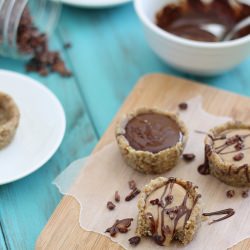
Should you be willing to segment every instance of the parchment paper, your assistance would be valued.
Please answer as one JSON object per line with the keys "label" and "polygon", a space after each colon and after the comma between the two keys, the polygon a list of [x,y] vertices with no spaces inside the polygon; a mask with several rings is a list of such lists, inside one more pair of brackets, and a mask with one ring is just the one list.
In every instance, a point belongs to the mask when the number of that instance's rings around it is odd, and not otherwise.
{"label": "parchment paper", "polygon": [[[130,192],[128,185],[129,180],[134,179],[140,189],[158,175],[151,175],[147,176],[139,173],[133,170],[125,164],[120,154],[116,141],[106,146],[100,151],[84,159],[79,160],[71,164],[54,182],[62,194],[73,196],[80,203],[81,207],[80,218],[80,226],[86,230],[96,232],[109,237],[109,235],[104,233],[107,228],[113,225],[116,219],[135,218],[131,226],[131,230],[126,234],[118,234],[117,237],[111,239],[118,243],[126,249],[132,249],[128,242],[129,238],[135,235],[135,231],[137,219],[137,198],[129,202],[124,201],[125,196]],[[169,176],[179,177],[193,182],[198,185],[204,205],[204,211],[209,212],[229,208],[235,208],[236,214],[232,217],[216,224],[208,225],[208,221],[203,222],[194,240],[186,247],[175,246],[170,249],[215,250],[222,250],[230,247],[242,240],[250,236],[250,198],[244,199],[241,196],[241,189],[236,189],[236,195],[232,199],[226,198],[226,191],[232,188],[222,183],[212,176],[202,176],[197,171],[197,166],[203,162],[204,154],[204,134],[197,133],[196,130],[206,132],[211,128],[231,119],[228,117],[217,117],[207,113],[202,108],[202,101],[201,97],[196,97],[188,102],[189,107],[187,111],[181,111],[180,115],[182,119],[187,125],[189,129],[189,138],[185,153],[194,153],[196,156],[196,160],[190,163],[185,163],[182,159],[175,168],[162,176]],[[145,237],[136,248],[137,250],[158,249],[163,249]],[[113,203],[117,205],[114,211],[109,211],[106,207],[107,201],[114,201],[114,194],[117,189],[122,197],[120,203]]]}

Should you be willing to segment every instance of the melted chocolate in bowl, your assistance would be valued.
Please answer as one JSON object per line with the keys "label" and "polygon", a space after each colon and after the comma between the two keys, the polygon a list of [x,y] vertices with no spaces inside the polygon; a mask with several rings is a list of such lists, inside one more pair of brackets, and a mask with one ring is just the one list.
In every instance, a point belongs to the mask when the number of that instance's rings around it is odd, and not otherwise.
{"label": "melted chocolate in bowl", "polygon": [[148,151],[153,153],[157,153],[168,148],[175,146],[178,142],[182,140],[183,135],[177,123],[172,119],[165,115],[156,113],[148,113],[144,114],[140,114],[135,117],[128,122],[125,129],[126,131],[125,136],[129,143],[132,148],[143,151]]}
{"label": "melted chocolate in bowl", "polygon": [[[164,30],[181,37],[192,40],[207,42],[215,42],[222,41],[225,36],[242,20],[250,16],[250,5],[237,2],[237,4],[230,4],[230,0],[214,0],[209,3],[205,3],[200,0],[187,0],[183,1],[179,1],[179,4],[170,4],[164,7],[156,16],[156,22],[158,26]],[[204,30],[204,25],[209,25],[212,24],[221,25],[224,29],[222,39],[216,36],[205,29]],[[248,25],[236,32],[231,40],[237,39],[246,36],[250,34],[250,25]]]}

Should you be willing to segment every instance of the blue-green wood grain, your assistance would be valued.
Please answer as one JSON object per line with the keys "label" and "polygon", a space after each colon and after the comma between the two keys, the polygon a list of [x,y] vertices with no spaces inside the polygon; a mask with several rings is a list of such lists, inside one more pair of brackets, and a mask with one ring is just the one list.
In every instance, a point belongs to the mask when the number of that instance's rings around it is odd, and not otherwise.
{"label": "blue-green wood grain", "polygon": [[[71,162],[75,159],[82,157],[88,154],[96,143],[97,139],[90,122],[83,102],[79,93],[78,87],[74,78],[63,79],[55,75],[43,79],[33,75],[31,76],[40,80],[55,93],[63,105],[66,114],[67,122],[67,131],[62,145],[52,159],[41,169],[35,173],[24,179],[8,185],[0,186],[0,222],[7,247],[14,250],[25,249],[33,249],[36,239],[61,198],[57,190],[51,183],[56,176]],[[2,59],[0,61],[1,68],[12,69],[23,73],[23,67],[21,63],[17,63],[10,60]],[[55,40],[52,46],[61,48],[61,44]],[[3,239],[0,238],[1,241],[0,246],[3,245]]]}
{"label": "blue-green wood grain", "polygon": [[1,223],[0,226],[0,249],[2,250],[6,250],[6,248],[7,250],[6,245],[4,237],[4,234],[3,233]]}
{"label": "blue-green wood grain", "polygon": [[[61,20],[53,40],[53,47],[62,50],[64,42],[72,42],[73,48],[62,52],[68,64],[72,68],[74,75],[69,79],[64,79],[54,75],[47,78],[42,78],[32,74],[30,76],[39,80],[48,87],[58,96],[64,107],[67,119],[67,132],[62,145],[52,159],[40,170],[24,179],[8,185],[0,186],[0,249],[29,249],[33,249],[35,241],[61,197],[56,189],[50,184],[56,175],[72,161],[89,153],[96,143],[98,138],[105,130],[122,103],[138,79],[142,75],[153,72],[163,72],[204,82],[212,86],[232,91],[241,94],[250,96],[250,60],[248,59],[235,69],[220,76],[207,78],[193,76],[178,72],[166,65],[157,58],[146,43],[141,25],[133,10],[132,3],[120,7],[101,10],[87,10],[64,6]],[[24,72],[21,62],[0,58],[0,68]]]}

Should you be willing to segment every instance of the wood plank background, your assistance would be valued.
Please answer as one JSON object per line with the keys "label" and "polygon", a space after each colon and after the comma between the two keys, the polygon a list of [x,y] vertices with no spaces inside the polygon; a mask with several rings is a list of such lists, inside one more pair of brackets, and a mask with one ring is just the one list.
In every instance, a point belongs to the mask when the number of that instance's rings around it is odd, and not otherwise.
{"label": "wood plank background", "polygon": [[[203,96],[204,108],[209,112],[218,115],[226,115],[231,116],[238,120],[250,122],[250,99],[236,95],[210,88],[184,80],[160,74],[152,74],[142,78],[122,107],[120,111],[98,144],[95,150],[97,150],[114,140],[114,127],[118,118],[123,114],[140,107],[153,107],[166,108],[174,111],[179,103],[199,95]],[[73,249],[123,249],[116,244],[112,243],[109,239],[97,234],[84,231],[79,225],[79,206],[76,200],[69,196],[65,196],[53,214],[47,225],[38,239],[36,247],[37,250],[50,249],[58,249],[62,250]],[[250,247],[250,241],[245,241],[232,249],[237,250],[241,249],[248,250]]]}
{"label": "wood plank background", "polygon": [[[73,78],[63,79],[54,74],[45,78],[32,74],[30,76],[40,81],[52,90],[62,103],[66,113],[67,123],[67,133],[61,146],[52,159],[41,169],[28,177],[11,184],[0,186],[0,249],[26,250],[33,249],[37,238],[61,198],[55,187],[51,185],[51,181],[72,161],[90,153],[126,97],[129,93],[140,76],[152,72],[163,72],[188,78],[208,83],[209,85],[250,96],[250,63],[249,59],[233,70],[220,76],[206,78],[196,77],[178,72],[164,64],[155,56],[146,43],[141,26],[134,12],[132,3],[119,7],[101,10],[94,10],[80,9],[64,6],[61,19],[51,41],[51,47],[61,51],[67,63],[73,72]],[[0,68],[17,71],[26,74],[23,68],[23,62],[0,57]],[[70,41],[73,46],[70,50],[63,49],[63,44]]]}

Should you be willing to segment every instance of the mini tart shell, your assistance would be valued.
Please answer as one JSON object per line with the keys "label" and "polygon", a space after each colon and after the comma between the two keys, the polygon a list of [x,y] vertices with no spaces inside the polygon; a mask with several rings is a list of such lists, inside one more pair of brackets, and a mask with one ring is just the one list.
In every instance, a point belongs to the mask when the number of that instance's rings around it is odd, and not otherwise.
{"label": "mini tart shell", "polygon": [[[140,172],[147,174],[160,174],[165,172],[173,168],[177,163],[184,149],[187,140],[188,134],[187,129],[184,123],[180,121],[176,114],[168,112],[164,112],[157,109],[141,108],[132,113],[125,115],[118,124],[116,128],[116,139],[120,149],[120,151],[126,163],[131,167]],[[174,147],[168,148],[157,153],[153,153],[148,151],[142,151],[134,149],[130,146],[128,141],[125,136],[126,131],[125,130],[127,123],[133,118],[140,114],[150,113],[148,112],[161,114],[169,117],[175,121],[178,125],[183,135],[183,139],[182,142],[178,142]]]}
{"label": "mini tart shell", "polygon": [[0,106],[3,107],[4,111],[8,117],[4,123],[0,124],[0,149],[1,149],[7,146],[12,140],[15,135],[17,127],[18,127],[20,118],[20,113],[18,108],[13,99],[8,95],[4,93],[0,92]]}
{"label": "mini tart shell", "polygon": [[[150,183],[143,188],[139,197],[138,204],[138,211],[139,209],[137,224],[136,234],[141,237],[145,236],[151,236],[150,227],[147,221],[145,212],[146,200],[149,195],[157,189],[162,187],[170,179],[163,177],[159,177],[150,181]],[[201,224],[202,218],[202,210],[201,199],[198,200],[193,209],[191,215],[182,231],[178,233],[178,241],[185,245],[192,241],[195,235]],[[190,182],[188,182],[182,179],[176,178],[174,182],[187,189],[194,200],[199,195],[194,186],[190,186]]]}
{"label": "mini tart shell", "polygon": [[205,139],[205,144],[209,149],[206,155],[209,165],[210,173],[221,181],[229,185],[237,187],[250,187],[250,181],[247,176],[250,178],[250,165],[246,168],[238,172],[239,167],[233,164],[228,162],[224,162],[220,156],[215,152],[213,146],[213,142],[210,136],[215,137],[220,134],[224,131],[232,129],[250,129],[250,124],[245,124],[241,122],[229,122],[222,125],[211,129]]}

